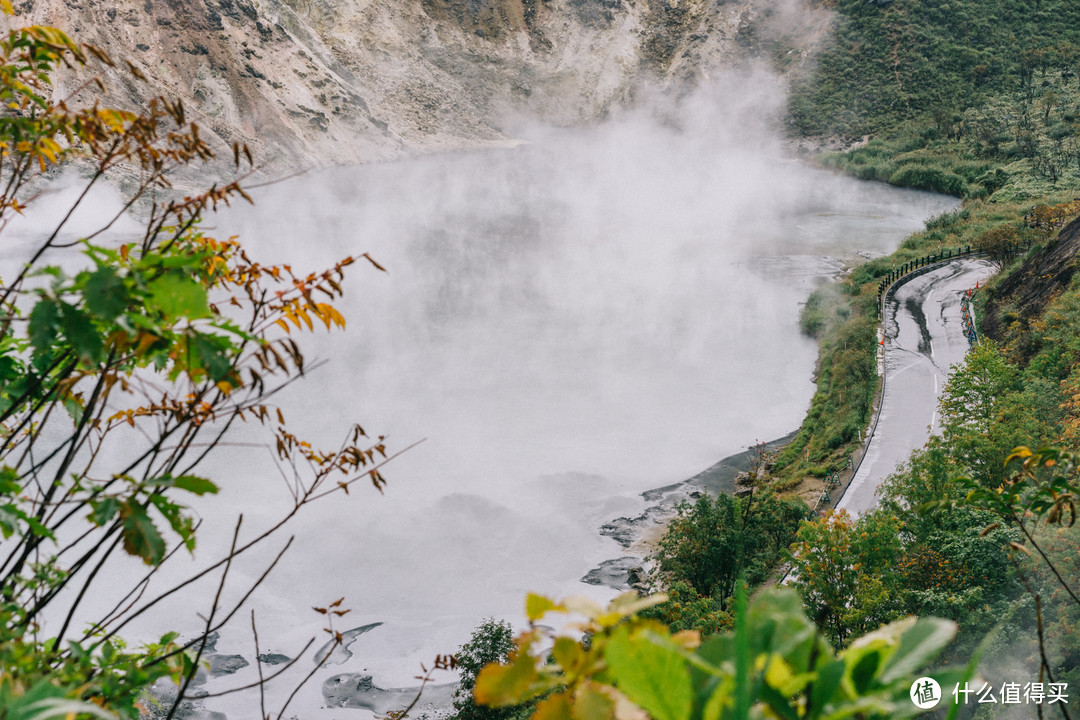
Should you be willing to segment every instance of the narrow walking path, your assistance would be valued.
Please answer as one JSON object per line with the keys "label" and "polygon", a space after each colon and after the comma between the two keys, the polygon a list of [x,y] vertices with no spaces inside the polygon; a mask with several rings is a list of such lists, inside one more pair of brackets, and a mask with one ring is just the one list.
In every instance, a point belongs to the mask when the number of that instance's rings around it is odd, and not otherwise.
{"label": "narrow walking path", "polygon": [[983,259],[961,259],[931,270],[904,282],[887,298],[883,320],[885,336],[884,351],[885,383],[877,422],[861,463],[836,506],[856,516],[872,508],[877,502],[875,492],[879,484],[903,462],[938,429],[937,404],[952,365],[963,360],[969,346],[962,322],[961,297],[968,289],[986,281],[994,272],[993,264]]}

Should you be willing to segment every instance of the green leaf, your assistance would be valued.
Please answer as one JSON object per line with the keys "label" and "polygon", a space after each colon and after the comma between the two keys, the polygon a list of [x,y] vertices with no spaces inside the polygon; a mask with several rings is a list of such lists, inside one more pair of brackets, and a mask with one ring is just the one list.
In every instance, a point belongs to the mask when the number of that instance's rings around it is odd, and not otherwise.
{"label": "green leaf", "polygon": [[2,355],[0,358],[0,387],[7,385],[21,376],[23,372],[23,367],[16,359],[8,355]]}
{"label": "green leaf", "polygon": [[586,685],[579,688],[576,694],[576,700],[571,707],[573,720],[613,720],[615,713],[614,701],[606,695]]}
{"label": "green leaf", "polygon": [[556,638],[551,653],[556,663],[567,673],[573,673],[585,661],[585,652],[579,643],[572,638],[563,636],[563,637]]}
{"label": "green leaf", "polygon": [[63,405],[68,414],[75,423],[79,423],[82,419],[84,413],[84,409],[79,399],[70,396],[63,399]]}
{"label": "green leaf", "polygon": [[885,683],[909,676],[922,668],[934,658],[951,640],[956,632],[956,624],[950,621],[937,618],[920,618],[914,626],[901,635],[899,647],[886,664],[881,673],[880,680]]}
{"label": "green leaf", "polygon": [[189,552],[193,552],[195,547],[194,523],[190,516],[183,514],[183,507],[169,500],[164,494],[152,494],[149,499],[168,522],[172,528],[181,538]]}
{"label": "green leaf", "polygon": [[216,494],[219,489],[217,485],[208,479],[189,475],[175,478],[174,485],[179,489],[185,490],[201,496],[207,494]]}
{"label": "green leaf", "polygon": [[42,298],[33,308],[30,315],[28,332],[30,341],[34,348],[35,354],[39,355],[52,347],[56,339],[57,331],[60,318],[59,310],[56,301],[49,298]]}
{"label": "green leaf", "polygon": [[793,693],[789,695],[785,695],[767,683],[760,685],[760,699],[775,713],[777,717],[783,720],[799,720],[799,715],[791,700]]}
{"label": "green leaf", "polygon": [[125,501],[120,508],[120,513],[123,520],[122,532],[124,549],[130,554],[140,557],[148,564],[155,565],[161,562],[165,553],[165,544],[157,528],[147,513],[146,509],[140,505]]}
{"label": "green leaf", "polygon": [[549,688],[549,683],[543,683],[536,667],[536,661],[529,653],[529,643],[526,642],[519,646],[507,665],[490,664],[484,667],[477,676],[474,691],[474,696],[477,703],[493,707],[503,707],[519,704],[534,697]]}
{"label": "green leaf", "polygon": [[720,720],[724,715],[725,710],[732,706],[732,701],[734,682],[730,675],[720,679],[714,686],[703,710],[703,720]]}
{"label": "green leaf", "polygon": [[219,381],[227,377],[232,368],[227,352],[232,349],[232,345],[226,338],[202,333],[196,333],[190,339],[192,353],[196,357],[198,366],[203,367],[214,381]]}
{"label": "green leaf", "polygon": [[103,526],[110,522],[120,510],[120,503],[116,498],[106,497],[98,501],[91,502],[92,511],[89,517],[92,522],[98,526]]}
{"label": "green leaf", "polygon": [[734,635],[735,665],[735,711],[736,717],[743,718],[748,717],[753,693],[751,685],[751,674],[753,661],[750,635],[748,627],[748,601],[745,583],[740,581],[736,586],[736,609]]}
{"label": "green leaf", "polygon": [[19,521],[24,514],[14,504],[0,505],[0,534],[5,540],[19,532]]}
{"label": "green leaf", "polygon": [[26,515],[25,518],[29,528],[32,534],[38,537],[46,538],[55,540],[55,536],[52,530],[39,521],[37,517]]}
{"label": "green leaf", "polygon": [[841,660],[833,659],[817,669],[818,677],[813,686],[811,695],[814,711],[810,717],[815,718],[820,716],[827,703],[831,702],[840,687],[845,669],[845,663]]}
{"label": "green leaf", "polygon": [[569,696],[565,693],[561,693],[547,697],[538,704],[535,711],[529,720],[565,720],[572,717],[572,708]]}
{"label": "green leaf", "polygon": [[75,352],[83,363],[98,363],[103,357],[103,340],[88,314],[76,307],[66,303],[60,303],[61,324],[64,333]]}
{"label": "green leaf", "polygon": [[107,266],[103,266],[88,276],[85,285],[84,296],[87,309],[94,315],[106,321],[112,320],[124,312],[128,303],[129,295],[123,280],[119,276],[114,268]]}
{"label": "green leaf", "polygon": [[14,469],[8,466],[0,467],[0,494],[17,494],[21,488],[19,481],[18,475]]}
{"label": "green leaf", "polygon": [[882,658],[882,652],[872,651],[860,656],[851,671],[850,675],[855,691],[859,695],[866,695],[878,673]]}
{"label": "green leaf", "polygon": [[146,484],[150,486],[167,487],[173,487],[200,495],[217,493],[219,489],[217,485],[210,480],[196,476],[187,475],[176,477],[170,475],[166,475],[161,477],[148,480]]}
{"label": "green leaf", "polygon": [[184,317],[191,319],[211,317],[206,289],[194,279],[180,273],[170,272],[156,279],[148,284],[150,298],[156,309],[171,318]]}
{"label": "green leaf", "polygon": [[689,720],[693,697],[689,666],[683,657],[672,648],[658,645],[650,633],[644,632],[632,637],[627,629],[619,628],[605,648],[605,659],[620,691],[648,712],[657,720]]}

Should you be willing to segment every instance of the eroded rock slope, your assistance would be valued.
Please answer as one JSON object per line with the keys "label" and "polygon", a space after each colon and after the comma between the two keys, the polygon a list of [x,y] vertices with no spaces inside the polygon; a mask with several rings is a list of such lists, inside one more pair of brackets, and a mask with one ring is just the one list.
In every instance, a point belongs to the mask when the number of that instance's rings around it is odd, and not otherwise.
{"label": "eroded rock slope", "polygon": [[266,166],[313,165],[375,161],[418,152],[499,145],[510,141],[515,125],[526,119],[558,124],[589,122],[649,86],[677,92],[708,79],[709,75],[764,55],[789,67],[799,66],[828,23],[827,15],[808,6],[806,0],[290,0],[23,0],[14,23],[40,22],[55,25],[134,63],[150,80],[149,87],[133,81],[126,71],[111,72],[112,102],[135,104],[160,91],[181,98],[202,127],[223,143],[248,142]]}

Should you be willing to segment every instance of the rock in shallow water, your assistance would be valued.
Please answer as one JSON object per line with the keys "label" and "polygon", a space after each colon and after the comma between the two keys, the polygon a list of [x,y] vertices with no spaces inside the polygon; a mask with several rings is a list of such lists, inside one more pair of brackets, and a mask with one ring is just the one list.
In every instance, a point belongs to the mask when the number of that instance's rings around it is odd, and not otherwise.
{"label": "rock in shallow water", "polygon": [[243,668],[248,666],[249,662],[241,655],[228,655],[214,654],[209,657],[210,673],[214,676],[222,676],[232,674]]}
{"label": "rock in shallow water", "polygon": [[258,656],[258,660],[262,663],[268,665],[277,665],[290,662],[293,659],[280,653],[263,653]]}
{"label": "rock in shallow water", "polygon": [[642,559],[630,556],[622,557],[603,561],[600,566],[590,571],[581,579],[584,583],[608,587],[618,590],[626,590],[631,588],[632,584],[631,575],[640,580]]}
{"label": "rock in shallow water", "polygon": [[[383,689],[375,685],[371,676],[359,673],[348,673],[332,677],[323,683],[322,694],[327,708],[351,708],[368,710],[378,715],[383,715],[391,711],[403,709],[410,704],[420,691],[419,687],[411,688]],[[425,687],[421,698],[411,714],[418,717],[425,714],[430,717],[439,717],[449,715],[455,684],[444,684]]]}
{"label": "rock in shallow water", "polygon": [[340,665],[353,656],[350,647],[358,637],[383,624],[382,622],[376,622],[341,632],[342,642],[338,645],[331,641],[322,646],[316,653],[313,660],[317,665],[324,662],[328,665]]}

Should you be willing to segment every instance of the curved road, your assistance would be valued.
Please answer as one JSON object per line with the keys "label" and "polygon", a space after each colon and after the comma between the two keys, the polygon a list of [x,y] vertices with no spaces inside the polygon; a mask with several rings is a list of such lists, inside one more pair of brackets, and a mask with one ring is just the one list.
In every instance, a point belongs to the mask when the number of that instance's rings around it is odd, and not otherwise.
{"label": "curved road", "polygon": [[885,344],[885,385],[879,417],[862,462],[836,507],[857,516],[875,505],[877,486],[911,455],[912,450],[923,445],[932,433],[938,432],[937,402],[952,365],[963,360],[969,345],[962,329],[961,296],[978,282],[982,283],[995,272],[990,262],[978,259],[963,259],[934,269],[898,285],[887,301],[884,312]]}

